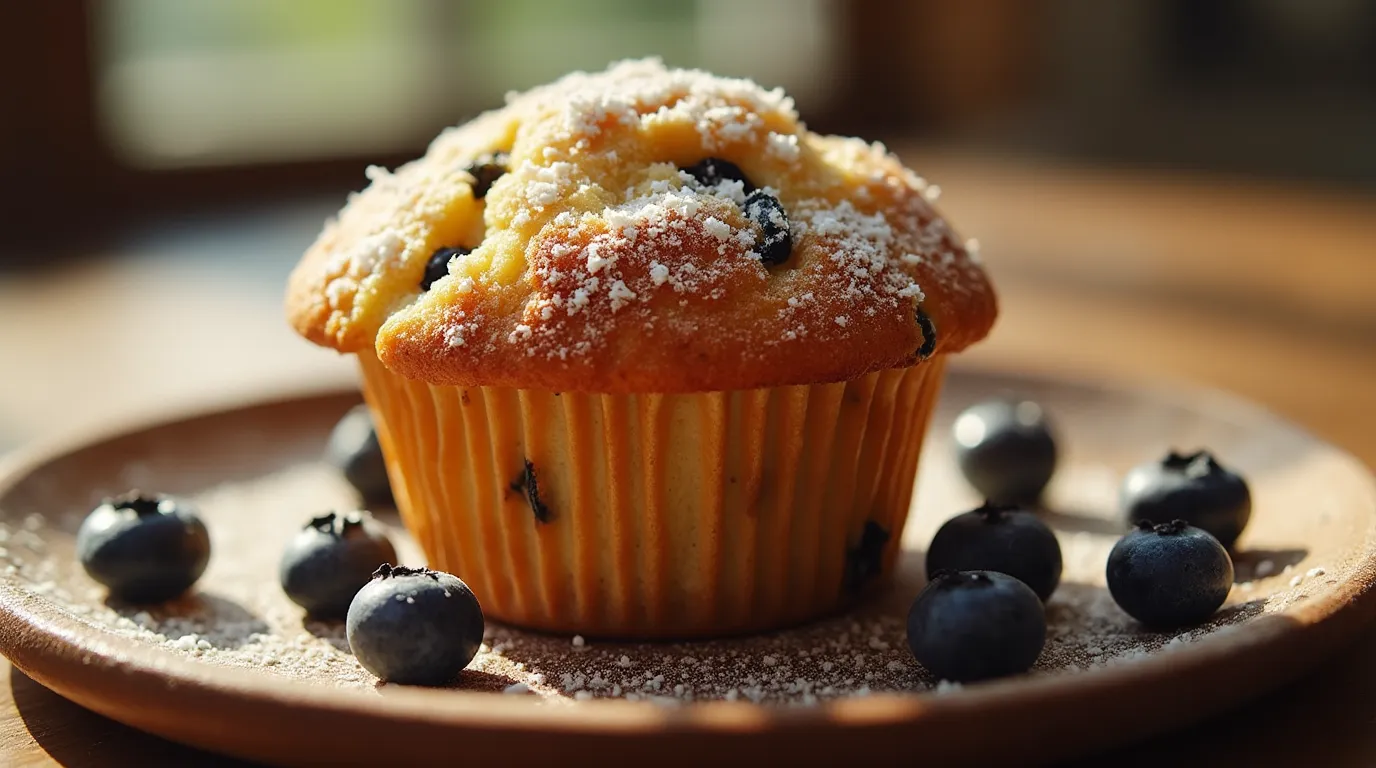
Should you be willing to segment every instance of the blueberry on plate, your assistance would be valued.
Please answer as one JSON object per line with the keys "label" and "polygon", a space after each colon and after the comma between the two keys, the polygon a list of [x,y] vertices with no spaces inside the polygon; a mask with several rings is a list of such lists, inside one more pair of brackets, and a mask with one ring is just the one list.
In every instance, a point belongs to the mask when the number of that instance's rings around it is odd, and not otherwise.
{"label": "blueberry on plate", "polygon": [[1145,625],[1164,628],[1192,625],[1206,621],[1222,606],[1232,586],[1234,573],[1232,561],[1223,545],[1212,535],[1181,520],[1157,525],[1143,520],[1116,544],[1109,554],[1106,573],[1109,590],[1116,603],[1127,613]]}
{"label": "blueberry on plate", "polygon": [[345,478],[357,491],[366,505],[394,506],[394,502],[383,456],[371,412],[366,405],[359,405],[348,412],[335,427],[330,437],[326,452],[327,462],[341,470]]}
{"label": "blueberry on plate", "polygon": [[987,503],[977,509],[955,516],[942,525],[932,540],[927,552],[926,561],[929,578],[938,571],[994,571],[1012,576],[1027,584],[1043,602],[1047,600],[1058,586],[1062,571],[1062,554],[1058,541],[1049,527],[1033,513],[1014,507]]}
{"label": "blueberry on plate", "polygon": [[1057,446],[1043,410],[1036,402],[993,400],[976,404],[963,411],[954,422],[953,431],[960,469],[970,484],[986,498],[998,503],[1015,504],[1037,502],[1052,476],[1057,462]]}
{"label": "blueberry on plate", "polygon": [[1251,514],[1250,489],[1240,476],[1220,465],[1211,453],[1203,450],[1185,454],[1172,451],[1160,461],[1146,463],[1133,468],[1125,477],[1121,490],[1121,505],[1128,524],[1134,524],[1143,520],[1167,520],[1180,519],[1213,535],[1226,547],[1231,548],[1249,521]]}
{"label": "blueberry on plate", "polygon": [[312,519],[285,547],[279,565],[279,580],[287,596],[311,615],[320,618],[344,618],[355,594],[367,583],[378,565],[397,561],[396,552],[384,529],[365,512],[352,512],[345,514],[328,513]]}
{"label": "blueberry on plate", "polygon": [[355,595],[347,613],[346,632],[351,649],[362,666],[383,681],[412,685],[444,685],[451,682],[474,658],[483,639],[484,618],[478,601],[464,582],[452,575],[424,568],[417,569],[383,564],[373,575],[372,580]]}
{"label": "blueberry on plate", "polygon": [[942,571],[935,574],[911,606],[907,620],[908,645],[915,659],[939,679],[965,683],[1019,674],[1028,671],[1038,658],[1045,643],[1046,625],[1042,602],[1028,586],[1011,576],[991,571]]}
{"label": "blueberry on plate", "polygon": [[107,500],[88,514],[77,533],[76,550],[80,562],[90,577],[108,588],[111,596],[127,602],[144,604],[159,603],[181,595],[197,581],[206,568],[210,555],[210,542],[207,530],[194,508],[184,502],[169,497],[132,492]]}

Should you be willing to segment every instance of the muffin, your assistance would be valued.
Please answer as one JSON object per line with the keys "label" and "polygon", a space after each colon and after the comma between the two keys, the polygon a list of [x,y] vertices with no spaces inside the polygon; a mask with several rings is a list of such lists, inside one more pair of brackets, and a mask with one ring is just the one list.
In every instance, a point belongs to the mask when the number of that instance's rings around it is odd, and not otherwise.
{"label": "muffin", "polygon": [[878,144],[808,132],[784,92],[649,61],[622,62],[599,74],[576,73],[507,100],[507,105],[440,134],[422,158],[394,171],[369,168],[370,183],[328,224],[291,275],[286,306],[293,326],[311,342],[357,356],[401,516],[434,567],[462,575],[493,619],[540,630],[643,638],[708,636],[779,628],[835,611],[890,575],[909,508],[921,443],[949,355],[986,336],[997,310],[987,275],[931,204],[936,191]]}

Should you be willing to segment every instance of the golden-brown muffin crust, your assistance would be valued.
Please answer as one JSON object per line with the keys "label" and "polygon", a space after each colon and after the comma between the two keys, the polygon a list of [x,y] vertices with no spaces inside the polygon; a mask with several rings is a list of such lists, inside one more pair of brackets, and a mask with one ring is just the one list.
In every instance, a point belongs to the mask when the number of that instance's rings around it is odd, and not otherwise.
{"label": "golden-brown muffin crust", "polygon": [[[915,364],[921,355],[956,352],[987,334],[996,314],[995,296],[983,270],[931,204],[936,191],[879,145],[808,132],[783,92],[696,71],[669,70],[655,60],[621,63],[600,74],[578,73],[508,100],[508,105],[440,135],[423,158],[392,172],[369,168],[371,181],[325,229],[291,276],[287,305],[292,325],[313,342],[349,353],[372,347],[391,371],[430,383],[609,392],[677,392],[737,389],[848,380],[875,370]],[[707,185],[681,169],[710,157],[731,161],[756,186],[782,203],[793,247],[786,261],[772,266],[761,259],[766,230],[743,211],[746,190],[736,181]],[[505,153],[506,172],[478,200],[472,166],[493,153]],[[448,275],[420,291],[430,255],[447,246],[472,250],[451,260]]]}

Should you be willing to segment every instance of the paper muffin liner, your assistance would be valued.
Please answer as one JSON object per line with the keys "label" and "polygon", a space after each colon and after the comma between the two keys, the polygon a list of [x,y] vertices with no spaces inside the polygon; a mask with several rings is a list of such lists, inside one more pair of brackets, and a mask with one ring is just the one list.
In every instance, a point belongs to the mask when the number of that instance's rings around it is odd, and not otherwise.
{"label": "paper muffin liner", "polygon": [[433,567],[457,574],[475,590],[489,618],[533,629],[604,636],[663,638],[731,634],[780,628],[833,612],[891,574],[909,509],[922,441],[942,380],[944,361],[940,355],[914,367],[877,372],[849,382],[713,393],[604,395],[477,387],[432,386],[392,374],[373,355],[360,355],[366,397],[373,409],[399,512]]}

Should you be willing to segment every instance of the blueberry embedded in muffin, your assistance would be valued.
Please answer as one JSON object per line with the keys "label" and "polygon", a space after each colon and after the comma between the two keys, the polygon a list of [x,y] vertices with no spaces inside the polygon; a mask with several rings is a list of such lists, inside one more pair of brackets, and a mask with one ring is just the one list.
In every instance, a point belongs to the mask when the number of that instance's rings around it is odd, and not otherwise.
{"label": "blueberry embedded in muffin", "polygon": [[[680,638],[777,627],[832,612],[864,586],[885,580],[885,555],[901,537],[922,440],[948,355],[987,334],[997,309],[988,278],[933,206],[936,191],[879,144],[809,132],[782,91],[646,61],[624,62],[598,74],[575,73],[439,136],[423,158],[390,172],[371,168],[372,183],[327,226],[291,277],[287,311],[305,337],[358,358],[368,399],[379,414],[400,511],[434,566],[471,576],[493,618],[548,631]],[[797,537],[813,531],[850,531],[802,546]],[[723,489],[722,477],[739,477],[738,490]]]}
{"label": "blueberry embedded in muffin", "polygon": [[[879,145],[809,132],[782,91],[648,62],[624,62],[603,73],[578,74],[512,99],[507,106],[439,136],[425,158],[391,172],[373,168],[372,183],[326,229],[292,277],[288,312],[306,337],[348,353],[371,350],[395,373],[442,384],[531,387],[573,391],[707,391],[837,381],[959,350],[986,334],[995,313],[993,293],[983,272],[930,202],[933,189]],[[430,261],[439,249],[465,246],[443,267]]]}
{"label": "blueberry embedded in muffin", "polygon": [[495,181],[507,173],[508,169],[509,158],[506,153],[496,152],[480,156],[466,169],[466,173],[472,177],[471,188],[473,197],[479,199],[484,198]]}

